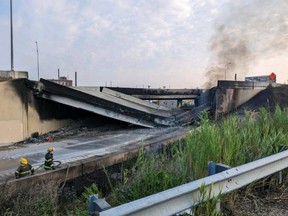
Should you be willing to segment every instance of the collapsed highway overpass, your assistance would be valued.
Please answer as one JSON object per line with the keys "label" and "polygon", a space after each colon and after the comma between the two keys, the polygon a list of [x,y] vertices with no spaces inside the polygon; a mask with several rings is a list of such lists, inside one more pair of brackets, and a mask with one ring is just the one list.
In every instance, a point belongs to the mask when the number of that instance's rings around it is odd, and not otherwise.
{"label": "collapsed highway overpass", "polygon": [[43,79],[42,78],[35,88],[34,86],[36,95],[41,98],[51,100],[55,102],[63,104],[88,111],[107,117],[126,122],[132,124],[151,128],[156,126],[154,119],[157,118],[163,119],[177,114],[183,112],[181,109],[172,109],[154,104],[131,96],[102,87],[94,88],[94,91],[81,88],[74,88],[63,86]]}
{"label": "collapsed highway overpass", "polygon": [[[0,94],[3,98],[0,108],[0,130],[0,143],[8,143],[20,141],[32,136],[34,134],[44,134],[62,127],[68,124],[71,120],[90,115],[95,115],[100,123],[104,123],[111,119],[124,122],[130,125],[137,125],[143,127],[151,128],[161,126],[174,126],[176,121],[173,119],[187,111],[177,107],[172,108],[158,105],[142,99],[107,88],[103,87],[66,87],[41,78],[39,82],[26,79],[11,79],[0,82]],[[160,98],[162,93],[163,95],[186,99],[187,97],[194,98],[201,96],[202,90],[160,90],[149,89],[148,96],[155,95]],[[135,94],[143,94],[143,90],[133,89]]]}
{"label": "collapsed highway overpass", "polygon": [[[157,150],[162,146],[185,138],[186,132],[190,129],[182,126],[188,123],[190,123],[198,117],[200,112],[212,107],[214,114],[220,116],[228,113],[238,107],[247,105],[251,107],[255,108],[255,97],[261,98],[259,106],[266,104],[268,99],[270,104],[277,102],[279,98],[283,100],[283,104],[287,103],[287,97],[288,88],[280,85],[273,85],[261,83],[231,82],[223,81],[218,83],[217,87],[203,93],[198,102],[200,105],[192,109],[170,117],[160,119],[160,125],[170,125],[171,121],[175,123],[176,127],[159,127],[151,128],[143,127],[142,130],[124,130],[120,131],[112,130],[105,134],[98,133],[90,139],[77,137],[76,139],[52,143],[32,144],[4,147],[0,149],[1,166],[0,171],[0,176],[3,182],[9,180],[6,186],[13,187],[25,188],[28,182],[35,185],[47,179],[58,181],[64,181],[88,174],[100,169],[104,166],[109,166],[120,163],[137,155],[138,151],[143,147],[147,150]],[[49,172],[39,172],[39,174],[23,179],[9,181],[14,178],[13,173],[20,157],[28,157],[33,165],[42,165],[46,148],[52,145],[56,147],[55,156],[60,158],[63,163],[61,169]],[[46,92],[50,89],[48,88],[39,87],[37,82],[28,82],[27,84],[33,93],[30,99],[38,100],[42,103],[52,100],[40,96]],[[79,94],[72,91],[69,95],[64,92],[57,85],[57,89],[53,88],[54,93],[61,94],[65,93],[67,97],[75,99],[74,94]],[[113,91],[108,90],[104,94],[112,95],[116,93]],[[28,107],[26,112],[31,113],[31,112]],[[156,117],[154,122],[157,125]],[[34,99],[34,95],[39,96]],[[121,97],[127,96],[121,94]],[[54,105],[62,103],[53,103]],[[64,106],[71,107],[66,105],[61,105]]]}
{"label": "collapsed highway overpass", "polygon": [[[20,141],[26,139],[34,134],[43,134],[60,128],[69,124],[72,120],[86,116],[93,115],[97,117],[97,123],[105,124],[108,120],[120,121],[130,125],[136,125],[148,128],[161,127],[182,126],[192,124],[199,119],[199,114],[203,111],[209,111],[214,118],[218,118],[243,104],[257,94],[268,87],[278,85],[269,83],[236,81],[219,81],[217,86],[208,90],[190,89],[192,90],[168,90],[116,88],[111,89],[104,87],[66,87],[41,78],[39,82],[26,79],[15,79],[0,82],[0,93],[2,100],[0,108],[0,143],[10,143]],[[145,98],[160,98],[163,96],[174,99],[185,99],[189,98],[195,101],[195,106],[185,109],[161,106],[142,99]],[[132,94],[131,95],[122,93],[124,92]]]}

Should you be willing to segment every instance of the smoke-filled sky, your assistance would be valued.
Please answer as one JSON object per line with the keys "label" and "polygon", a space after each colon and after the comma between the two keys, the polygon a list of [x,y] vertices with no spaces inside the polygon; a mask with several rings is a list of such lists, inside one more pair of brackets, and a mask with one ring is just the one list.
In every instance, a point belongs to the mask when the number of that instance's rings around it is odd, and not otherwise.
{"label": "smoke-filled sky", "polygon": [[[244,76],[268,75],[273,71],[277,76],[277,83],[288,83],[288,0],[282,0],[166,0],[27,0],[13,0],[14,70],[29,71],[29,79],[38,80],[36,40],[38,45],[39,55],[39,70],[40,78],[49,79],[58,78],[58,67],[60,71],[60,76],[66,76],[74,81],[75,71],[78,75],[78,85],[87,86],[115,86],[124,87],[179,88],[199,88],[216,86],[218,79],[235,80],[235,73],[238,80],[244,80]],[[11,70],[10,40],[10,0],[0,0],[0,70]]]}

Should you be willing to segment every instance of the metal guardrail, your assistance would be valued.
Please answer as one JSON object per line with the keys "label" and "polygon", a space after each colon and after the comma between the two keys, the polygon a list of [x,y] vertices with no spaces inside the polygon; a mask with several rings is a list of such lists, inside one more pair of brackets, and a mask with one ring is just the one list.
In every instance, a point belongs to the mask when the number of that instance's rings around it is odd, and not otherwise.
{"label": "metal guardrail", "polygon": [[204,178],[155,194],[106,210],[98,213],[101,216],[118,216],[131,215],[144,216],[151,215],[155,216],[174,215],[199,204],[199,199],[201,196],[199,188],[204,185],[207,189],[211,190],[211,196],[206,198],[206,200],[220,194],[225,194],[249,184],[284,169],[288,167],[288,150],[287,150],[280,153],[261,159],[236,167],[226,170],[214,175]]}

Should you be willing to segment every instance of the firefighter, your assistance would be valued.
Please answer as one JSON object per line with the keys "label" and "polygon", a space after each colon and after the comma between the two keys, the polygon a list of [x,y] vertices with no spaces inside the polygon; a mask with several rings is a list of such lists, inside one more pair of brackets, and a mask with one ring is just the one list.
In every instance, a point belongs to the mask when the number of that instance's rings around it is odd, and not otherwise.
{"label": "firefighter", "polygon": [[44,167],[45,170],[53,170],[56,168],[53,165],[53,159],[54,161],[53,154],[54,149],[53,147],[49,147],[48,150],[48,151],[45,156],[45,160]]}
{"label": "firefighter", "polygon": [[18,168],[15,172],[15,175],[16,179],[26,176],[35,174],[34,173],[34,168],[29,164],[27,159],[25,158],[21,158],[20,166]]}

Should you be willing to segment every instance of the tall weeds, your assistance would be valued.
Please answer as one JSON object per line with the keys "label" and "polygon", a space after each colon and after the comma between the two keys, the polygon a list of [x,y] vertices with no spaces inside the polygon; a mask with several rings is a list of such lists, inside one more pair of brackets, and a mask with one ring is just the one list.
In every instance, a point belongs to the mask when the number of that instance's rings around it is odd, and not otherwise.
{"label": "tall weeds", "polygon": [[1,188],[1,195],[2,197],[0,205],[0,209],[1,215],[7,216],[18,215],[29,215],[33,216],[44,215],[57,215],[58,210],[58,202],[59,190],[58,190],[60,183],[53,181],[47,181],[42,183],[44,185],[35,185],[28,190],[24,192],[17,192],[16,188],[12,191],[7,191],[6,187]]}
{"label": "tall weeds", "polygon": [[287,116],[288,112],[288,108],[282,109],[278,105],[272,114],[263,108],[258,113],[246,111],[244,117],[232,115],[219,124],[215,124],[209,121],[205,113],[201,118],[201,127],[197,130],[193,131],[187,135],[186,144],[186,148],[184,157],[191,158],[191,165],[195,178],[201,178],[207,175],[207,161],[213,161],[219,163],[223,163],[232,166],[236,166],[276,153],[287,148],[288,140],[287,130],[288,120]]}

